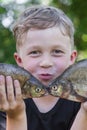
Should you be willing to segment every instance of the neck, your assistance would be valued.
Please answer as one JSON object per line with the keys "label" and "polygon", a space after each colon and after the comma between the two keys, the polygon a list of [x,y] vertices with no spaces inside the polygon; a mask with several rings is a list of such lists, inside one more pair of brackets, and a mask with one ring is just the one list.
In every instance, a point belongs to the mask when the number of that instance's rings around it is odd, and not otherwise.
{"label": "neck", "polygon": [[40,112],[45,113],[49,111],[54,107],[57,102],[59,98],[58,97],[54,97],[50,95],[46,95],[48,96],[37,98],[33,98],[33,100],[35,104],[39,110]]}

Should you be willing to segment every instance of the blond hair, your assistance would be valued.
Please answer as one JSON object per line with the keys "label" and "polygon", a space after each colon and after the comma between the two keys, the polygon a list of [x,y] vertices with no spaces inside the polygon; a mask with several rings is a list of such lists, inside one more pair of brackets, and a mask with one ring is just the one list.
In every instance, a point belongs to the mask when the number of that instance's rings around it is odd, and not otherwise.
{"label": "blond hair", "polygon": [[39,29],[44,29],[54,27],[58,27],[62,33],[64,35],[68,35],[70,37],[72,46],[74,46],[74,27],[72,21],[67,17],[63,11],[57,8],[49,6],[32,6],[34,7],[30,7],[23,12],[18,19],[14,25],[13,29],[13,33],[15,37],[16,41],[16,46],[17,50],[18,48],[22,43],[23,45],[23,41],[22,41],[24,37],[28,30],[32,28]]}

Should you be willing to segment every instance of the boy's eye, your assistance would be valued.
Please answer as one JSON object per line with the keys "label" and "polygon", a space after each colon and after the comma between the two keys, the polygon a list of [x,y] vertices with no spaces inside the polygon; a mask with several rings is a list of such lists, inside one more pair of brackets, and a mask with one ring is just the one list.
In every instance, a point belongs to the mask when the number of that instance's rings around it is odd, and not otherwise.
{"label": "boy's eye", "polygon": [[34,56],[38,56],[42,53],[40,51],[36,50],[35,51],[31,51],[29,54],[29,55]]}
{"label": "boy's eye", "polygon": [[64,54],[63,53],[63,51],[56,49],[54,51],[53,49],[53,54],[57,56],[58,55]]}

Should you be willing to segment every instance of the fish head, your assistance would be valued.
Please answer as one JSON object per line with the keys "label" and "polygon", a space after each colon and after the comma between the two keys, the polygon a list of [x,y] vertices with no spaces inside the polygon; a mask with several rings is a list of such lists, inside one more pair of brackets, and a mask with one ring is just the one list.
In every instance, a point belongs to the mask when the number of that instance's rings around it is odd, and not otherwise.
{"label": "fish head", "polygon": [[47,93],[46,86],[44,85],[38,80],[34,77],[31,77],[31,78],[27,80],[22,88],[22,94],[24,98],[37,98],[47,95]]}
{"label": "fish head", "polygon": [[60,96],[61,95],[63,90],[62,91],[63,87],[62,84],[57,81],[58,82],[53,81],[55,82],[50,83],[48,89],[47,87],[49,94],[50,94],[54,96]]}
{"label": "fish head", "polygon": [[57,79],[55,80],[49,84],[48,90],[49,94],[50,94],[57,97],[63,97],[68,94],[69,94],[70,90],[70,84],[67,80],[63,79]]}

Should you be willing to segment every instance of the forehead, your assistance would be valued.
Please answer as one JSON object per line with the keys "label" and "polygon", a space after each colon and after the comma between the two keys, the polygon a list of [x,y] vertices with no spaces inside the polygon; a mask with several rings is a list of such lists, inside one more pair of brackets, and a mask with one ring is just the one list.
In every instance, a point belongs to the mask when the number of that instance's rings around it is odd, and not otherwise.
{"label": "forehead", "polygon": [[[42,41],[44,40],[50,41],[54,40],[55,41],[60,41],[58,40],[65,42],[66,41],[70,41],[70,37],[66,34],[63,34],[59,28],[57,27],[52,27],[54,28],[40,29],[31,29],[27,32],[26,41],[28,40],[28,42],[34,41],[34,40],[38,41]],[[45,42],[47,41],[44,41],[44,43]]]}
{"label": "forehead", "polygon": [[[58,27],[52,27],[54,28],[42,29],[30,29],[27,33],[25,38],[24,39],[26,40],[23,40],[23,43],[20,48],[22,49],[23,47],[25,50],[29,50],[28,49],[33,47],[35,48],[39,47],[41,48],[45,48],[47,51],[47,48],[51,48],[56,47],[54,48],[59,47],[61,47],[65,49],[69,49],[71,50],[71,44],[70,37],[67,35],[62,34],[62,33]],[[67,47],[68,45],[68,48]]]}
{"label": "forehead", "polygon": [[40,48],[46,49],[51,48],[62,47],[64,49],[68,47],[71,51],[70,37],[66,35],[63,35],[59,29],[57,28],[49,28],[47,29],[41,30],[33,29],[29,30],[24,41],[23,42],[23,43],[20,48],[22,49],[23,48],[26,50],[30,49],[39,47]]}

